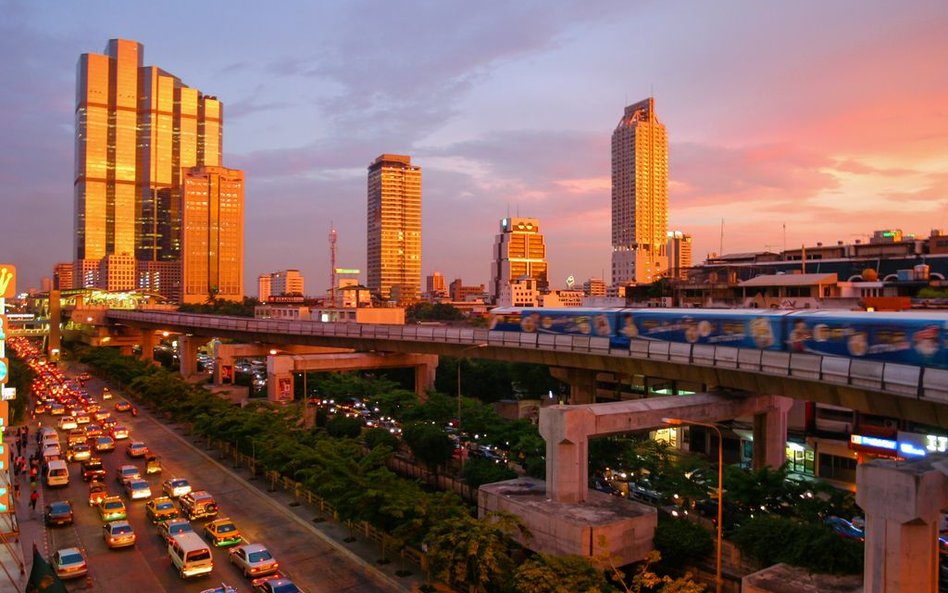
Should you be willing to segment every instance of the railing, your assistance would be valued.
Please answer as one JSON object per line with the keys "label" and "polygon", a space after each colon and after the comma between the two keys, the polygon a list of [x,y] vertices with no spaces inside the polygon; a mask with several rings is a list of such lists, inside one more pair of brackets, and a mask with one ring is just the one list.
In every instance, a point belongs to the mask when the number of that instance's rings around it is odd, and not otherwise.
{"label": "railing", "polygon": [[112,310],[107,314],[110,319],[154,324],[167,327],[197,328],[235,332],[327,337],[345,339],[426,342],[465,345],[487,344],[494,347],[566,352],[613,357],[628,357],[704,367],[712,367],[863,388],[894,395],[948,404],[948,370],[841,357],[716,346],[640,340],[633,340],[628,349],[611,348],[608,338],[598,337],[490,331],[485,329],[423,326],[406,326],[242,318],[169,312],[143,312]]}

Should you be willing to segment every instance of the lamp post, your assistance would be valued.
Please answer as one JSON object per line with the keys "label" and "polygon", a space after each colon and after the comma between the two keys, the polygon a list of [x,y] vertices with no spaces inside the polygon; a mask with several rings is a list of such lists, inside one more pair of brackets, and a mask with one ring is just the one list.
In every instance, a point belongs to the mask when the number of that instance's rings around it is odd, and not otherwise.
{"label": "lamp post", "polygon": [[666,424],[672,426],[695,425],[711,428],[718,434],[718,470],[717,493],[717,519],[716,542],[716,564],[715,589],[716,593],[721,593],[723,585],[722,574],[722,540],[723,518],[723,437],[720,428],[714,424],[679,418],[663,418],[662,421]]}

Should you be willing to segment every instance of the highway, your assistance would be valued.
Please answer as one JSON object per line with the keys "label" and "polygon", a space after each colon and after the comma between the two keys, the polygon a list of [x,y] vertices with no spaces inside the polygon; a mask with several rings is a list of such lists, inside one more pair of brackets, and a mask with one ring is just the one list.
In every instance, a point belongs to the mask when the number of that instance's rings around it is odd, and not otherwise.
{"label": "highway", "polygon": [[[115,550],[108,549],[102,536],[102,523],[96,509],[87,505],[88,484],[81,479],[81,464],[70,462],[70,484],[64,488],[41,487],[41,499],[36,511],[36,520],[42,522],[41,510],[47,502],[66,499],[73,502],[75,521],[73,526],[46,528],[50,554],[60,547],[77,546],[86,549],[92,580],[91,589],[84,578],[66,582],[70,590],[99,591],[159,591],[196,593],[224,582],[238,587],[238,591],[250,591],[249,583],[235,567],[228,562],[227,549],[214,549],[214,570],[210,576],[183,581],[173,569],[164,544],[145,514],[145,500],[130,501],[115,480],[116,469],[122,464],[134,463],[150,484],[153,496],[160,496],[162,481],[172,476],[188,478],[194,489],[205,489],[214,496],[220,509],[219,517],[229,517],[235,522],[246,542],[265,544],[280,563],[282,572],[307,593],[324,592],[378,592],[399,590],[384,586],[369,577],[365,570],[317,536],[277,502],[253,486],[238,478],[210,459],[187,440],[142,411],[138,416],[114,411],[113,404],[123,396],[114,389],[115,399],[102,401],[100,395],[104,383],[93,378],[86,386],[99,403],[130,429],[130,439],[117,441],[116,451],[98,454],[108,472],[105,482],[111,494],[120,494],[128,509],[128,518],[138,538],[134,547]],[[162,460],[163,472],[144,476],[144,459],[130,459],[124,451],[128,440],[142,440]],[[37,418],[45,425],[54,424],[55,417],[44,415]],[[35,451],[35,423],[31,430],[30,452]],[[196,532],[201,533],[204,521],[192,522]],[[60,431],[63,446],[67,435]]]}

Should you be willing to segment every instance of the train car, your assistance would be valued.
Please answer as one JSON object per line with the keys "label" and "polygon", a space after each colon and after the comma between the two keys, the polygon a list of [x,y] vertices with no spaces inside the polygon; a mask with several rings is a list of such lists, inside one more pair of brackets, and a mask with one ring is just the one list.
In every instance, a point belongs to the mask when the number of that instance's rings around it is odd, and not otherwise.
{"label": "train car", "polygon": [[631,339],[638,339],[773,350],[784,349],[786,312],[765,310],[713,309],[657,309],[624,309],[619,312],[618,329],[615,342],[617,346],[628,347]]}
{"label": "train car", "polygon": [[820,310],[793,312],[787,316],[787,350],[791,352],[804,352],[929,367],[948,368],[948,314],[928,312],[858,312]]}
{"label": "train car", "polygon": [[619,308],[558,308],[504,307],[493,309],[490,314],[489,329],[499,331],[607,337],[611,338],[616,335]]}

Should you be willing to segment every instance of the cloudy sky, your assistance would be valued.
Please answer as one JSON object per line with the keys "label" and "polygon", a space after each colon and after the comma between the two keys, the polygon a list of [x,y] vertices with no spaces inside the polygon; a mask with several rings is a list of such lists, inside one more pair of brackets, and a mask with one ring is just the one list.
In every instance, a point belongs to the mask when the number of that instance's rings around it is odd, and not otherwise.
{"label": "cloudy sky", "polygon": [[610,136],[626,104],[653,95],[670,139],[670,224],[694,236],[696,262],[722,247],[726,253],[855,239],[884,227],[925,235],[948,222],[948,1],[919,0],[900,5],[873,0],[779,2],[591,0],[367,1],[45,2],[0,0],[0,202],[3,208],[0,260],[20,266],[21,288],[36,286],[56,262],[72,260],[74,100],[76,58],[83,52],[102,52],[109,37],[131,38],[144,44],[146,64],[157,65],[225,103],[224,164],[247,170],[245,274],[248,294],[256,294],[256,275],[291,267],[303,270],[308,294],[317,294],[328,286],[330,223],[338,228],[339,266],[365,268],[366,166],[381,152],[407,153],[423,168],[423,275],[435,271],[470,284],[488,281],[491,245],[500,219],[508,213],[539,218],[547,240],[553,286],[610,272]]}

